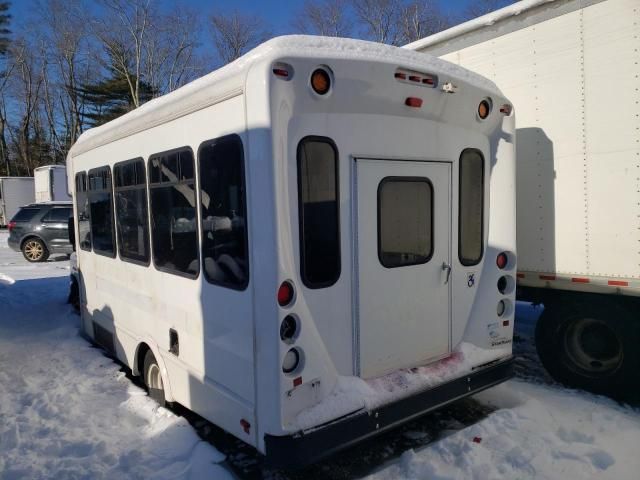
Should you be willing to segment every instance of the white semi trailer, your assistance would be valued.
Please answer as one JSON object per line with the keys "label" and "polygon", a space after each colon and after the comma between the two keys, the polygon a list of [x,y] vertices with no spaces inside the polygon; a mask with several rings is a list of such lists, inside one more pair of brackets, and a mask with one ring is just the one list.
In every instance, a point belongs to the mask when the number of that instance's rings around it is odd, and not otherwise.
{"label": "white semi trailer", "polygon": [[64,201],[71,200],[68,190],[66,168],[64,165],[48,165],[34,169],[35,189],[35,198],[36,202]]}
{"label": "white semi trailer", "polygon": [[6,227],[11,219],[18,211],[21,206],[34,202],[34,181],[33,177],[0,177],[0,227]]}
{"label": "white semi trailer", "polygon": [[413,43],[405,47],[432,54],[465,67],[495,81],[517,110],[517,219],[518,289],[520,298],[543,303],[546,308],[537,325],[536,342],[541,360],[553,377],[565,383],[593,390],[623,396],[638,390],[640,375],[640,118],[640,0],[531,0],[523,1]]}

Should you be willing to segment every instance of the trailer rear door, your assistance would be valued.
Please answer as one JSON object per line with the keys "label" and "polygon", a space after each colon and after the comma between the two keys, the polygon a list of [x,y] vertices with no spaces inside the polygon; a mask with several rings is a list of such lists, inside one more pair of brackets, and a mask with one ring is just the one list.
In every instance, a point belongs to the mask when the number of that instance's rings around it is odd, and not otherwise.
{"label": "trailer rear door", "polygon": [[450,353],[450,306],[451,292],[449,284],[451,257],[451,167],[448,163],[408,161],[392,161],[369,159],[356,159],[356,226],[358,311],[356,325],[359,360],[358,369],[361,377],[368,378],[378,376],[400,368],[421,365],[445,356]]}

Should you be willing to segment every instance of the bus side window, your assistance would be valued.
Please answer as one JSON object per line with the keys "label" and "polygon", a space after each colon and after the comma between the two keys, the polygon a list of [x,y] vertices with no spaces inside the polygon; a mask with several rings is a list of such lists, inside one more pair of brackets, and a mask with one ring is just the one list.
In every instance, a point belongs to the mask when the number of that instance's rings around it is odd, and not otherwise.
{"label": "bus side window", "polygon": [[298,170],[300,249],[301,274],[304,284],[310,288],[321,288],[330,286],[337,282],[341,272],[341,261],[339,223],[338,153],[334,143],[330,139],[322,137],[306,137],[299,144],[297,154]]}
{"label": "bus side window", "polygon": [[79,239],[79,245],[82,250],[91,251],[91,239],[90,216],[90,211],[87,192],[87,176],[85,172],[78,172],[75,177],[76,195],[76,200],[77,220]]}
{"label": "bus side window", "polygon": [[106,256],[115,257],[115,250],[112,184],[110,167],[106,166],[90,170],[88,177],[91,235],[92,243],[94,252]]}
{"label": "bus side window", "polygon": [[122,259],[148,265],[150,260],[148,216],[145,168],[144,160],[139,158],[133,160],[117,163],[114,167],[114,171],[116,214],[116,222],[119,253]]}
{"label": "bus side window", "polygon": [[202,252],[205,276],[209,282],[241,290],[245,289],[249,280],[249,271],[247,247],[246,204],[243,148],[241,139],[236,135],[231,135],[203,143],[199,150],[200,195],[202,218]]}
{"label": "bus side window", "polygon": [[459,165],[459,259],[462,265],[468,266],[477,265],[481,260],[483,253],[483,221],[484,199],[484,160],[482,154],[477,149],[465,149],[461,155]]}
{"label": "bus side window", "polygon": [[194,178],[194,158],[190,149],[184,148],[150,156],[148,166],[149,176],[151,227],[154,265],[160,270],[196,279],[199,273],[199,266],[195,187]]}

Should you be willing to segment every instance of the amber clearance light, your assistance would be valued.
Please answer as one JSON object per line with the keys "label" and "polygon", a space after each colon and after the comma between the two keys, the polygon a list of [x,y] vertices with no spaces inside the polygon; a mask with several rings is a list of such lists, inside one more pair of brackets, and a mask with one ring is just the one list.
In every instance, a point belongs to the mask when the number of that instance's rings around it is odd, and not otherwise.
{"label": "amber clearance light", "polygon": [[490,112],[490,105],[488,101],[487,100],[483,100],[479,103],[478,108],[478,116],[483,120],[487,118]]}
{"label": "amber clearance light", "polygon": [[328,93],[331,87],[331,79],[329,74],[325,69],[319,68],[312,73],[311,78],[311,85],[314,91],[319,95],[324,95]]}

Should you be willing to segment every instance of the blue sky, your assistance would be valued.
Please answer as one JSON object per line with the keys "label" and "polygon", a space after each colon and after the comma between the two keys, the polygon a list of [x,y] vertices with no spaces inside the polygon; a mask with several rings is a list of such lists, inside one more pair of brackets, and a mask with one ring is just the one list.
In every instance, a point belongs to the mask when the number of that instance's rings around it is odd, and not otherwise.
{"label": "blue sky", "polygon": [[[185,5],[201,11],[206,15],[216,11],[229,11],[238,10],[244,12],[257,14],[265,19],[274,34],[280,34],[291,33],[291,20],[302,6],[303,0],[169,0],[157,0],[163,4],[176,3],[180,5]],[[15,24],[20,24],[22,19],[30,13],[37,2],[33,0],[11,0],[11,12]],[[453,15],[460,14],[466,6],[475,0],[436,0],[442,10]]]}

